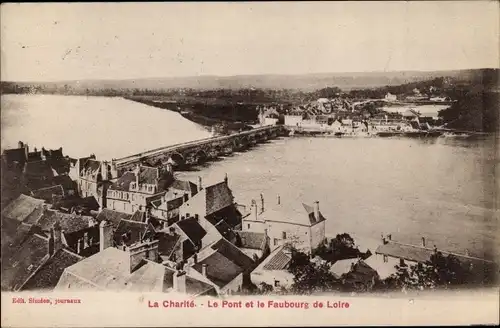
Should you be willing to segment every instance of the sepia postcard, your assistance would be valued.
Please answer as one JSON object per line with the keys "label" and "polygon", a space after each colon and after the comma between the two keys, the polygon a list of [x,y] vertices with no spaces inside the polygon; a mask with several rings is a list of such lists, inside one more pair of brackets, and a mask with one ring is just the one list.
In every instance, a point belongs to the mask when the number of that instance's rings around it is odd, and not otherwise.
{"label": "sepia postcard", "polygon": [[1,74],[1,327],[182,327],[414,325],[499,325],[500,171],[499,3],[495,1],[326,1],[320,2],[161,2],[84,3],[3,3],[0,8]]}

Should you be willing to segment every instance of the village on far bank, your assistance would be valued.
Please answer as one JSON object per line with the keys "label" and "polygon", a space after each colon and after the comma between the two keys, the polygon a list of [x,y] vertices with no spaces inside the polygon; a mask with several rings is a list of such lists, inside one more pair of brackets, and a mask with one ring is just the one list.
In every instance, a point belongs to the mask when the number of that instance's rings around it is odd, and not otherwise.
{"label": "village on far bank", "polygon": [[276,293],[312,293],[322,291],[367,292],[371,291],[434,288],[489,282],[497,271],[496,263],[466,254],[455,254],[428,244],[424,235],[421,245],[411,245],[394,239],[391,234],[382,235],[376,249],[360,249],[351,236],[341,231],[335,232],[336,237],[327,238],[325,230],[326,221],[333,219],[324,216],[319,202],[305,203],[296,199],[287,199],[278,195],[271,200],[258,193],[251,204],[241,205],[234,199],[230,175],[222,176],[217,184],[205,185],[200,177],[196,182],[178,179],[175,173],[175,161],[170,160],[155,167],[142,163],[118,176],[110,162],[97,159],[94,155],[75,159],[65,155],[62,149],[33,149],[21,141],[17,148],[4,150],[2,157],[2,254],[1,283],[3,291],[44,290],[69,291],[91,290],[184,293],[192,296]]}

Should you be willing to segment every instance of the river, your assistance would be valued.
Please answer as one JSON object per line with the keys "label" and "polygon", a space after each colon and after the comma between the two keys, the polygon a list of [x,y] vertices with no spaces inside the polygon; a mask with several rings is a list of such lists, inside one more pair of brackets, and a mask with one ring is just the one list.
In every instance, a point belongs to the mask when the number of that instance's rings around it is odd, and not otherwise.
{"label": "river", "polygon": [[[473,255],[491,257],[499,245],[496,237],[500,218],[499,211],[495,210],[498,185],[494,184],[496,166],[495,143],[491,140],[469,140],[442,137],[433,139],[380,138],[345,139],[325,138],[284,138],[278,139],[187,172],[177,172],[180,177],[196,180],[201,175],[205,184],[219,182],[227,172],[237,202],[247,205],[262,192],[267,204],[275,202],[279,193],[282,204],[319,201],[321,211],[327,219],[327,234],[332,235],[348,231],[363,246],[373,250],[379,242],[381,233],[392,233],[394,239],[419,244],[421,236],[427,236],[428,244],[463,253],[467,248]],[[100,158],[117,157],[160,146],[206,137],[209,132],[175,113],[116,98],[71,97],[57,96],[9,96],[2,96],[2,147],[14,146],[19,139],[38,146],[63,147],[69,156],[82,156],[92,152]]]}

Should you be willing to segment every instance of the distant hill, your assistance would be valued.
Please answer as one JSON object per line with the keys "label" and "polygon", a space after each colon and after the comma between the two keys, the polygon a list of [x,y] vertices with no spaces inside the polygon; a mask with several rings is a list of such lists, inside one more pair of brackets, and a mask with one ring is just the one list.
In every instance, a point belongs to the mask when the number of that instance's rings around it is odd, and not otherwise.
{"label": "distant hill", "polygon": [[463,80],[477,80],[488,71],[496,71],[491,69],[473,69],[469,70],[439,71],[424,72],[420,71],[378,72],[350,73],[330,73],[295,75],[248,75],[226,76],[206,76],[151,78],[144,78],[121,80],[91,80],[48,82],[1,82],[5,93],[10,93],[6,86],[14,84],[21,87],[38,86],[44,89],[55,89],[64,91],[64,87],[78,93],[79,91],[108,89],[119,90],[142,89],[156,90],[185,89],[211,90],[216,89],[293,89],[307,92],[331,86],[335,86],[347,91],[354,89],[377,88],[377,87],[397,85],[427,80],[439,77],[448,77]]}

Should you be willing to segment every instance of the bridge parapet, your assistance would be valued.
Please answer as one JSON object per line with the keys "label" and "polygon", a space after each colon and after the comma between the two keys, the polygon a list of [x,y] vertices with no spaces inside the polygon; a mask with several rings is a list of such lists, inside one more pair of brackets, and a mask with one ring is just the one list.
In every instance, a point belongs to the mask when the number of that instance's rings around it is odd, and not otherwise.
{"label": "bridge parapet", "polygon": [[177,153],[182,155],[184,153],[195,153],[202,150],[206,155],[208,151],[214,152],[214,149],[218,149],[222,152],[227,152],[228,147],[229,148],[233,149],[234,143],[250,137],[251,138],[261,141],[268,138],[262,138],[262,136],[277,137],[283,132],[283,126],[266,126],[225,136],[212,137],[158,148],[121,158],[112,160],[113,165],[117,171],[121,171],[145,159],[158,160],[171,154]]}

